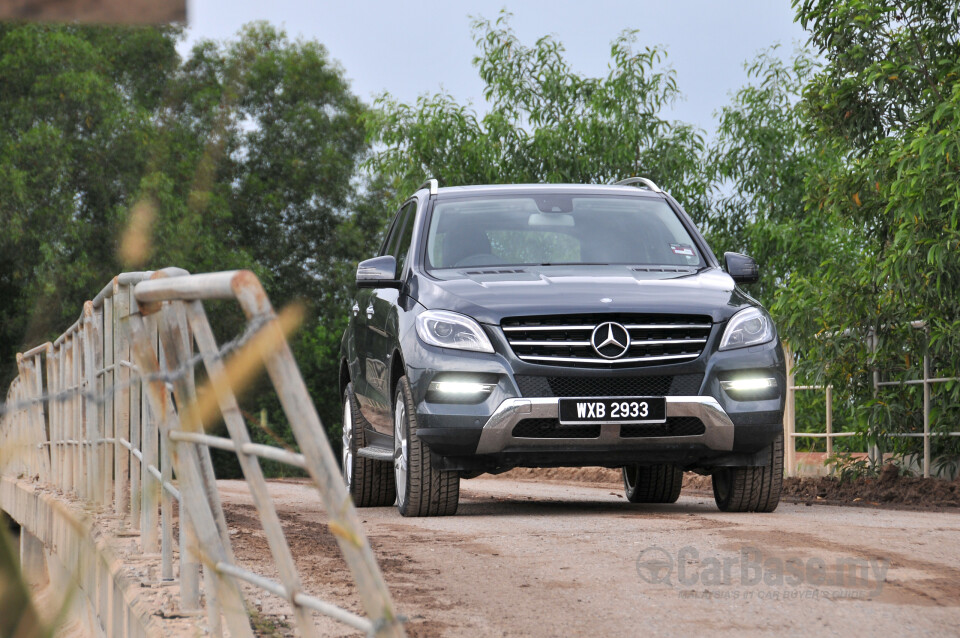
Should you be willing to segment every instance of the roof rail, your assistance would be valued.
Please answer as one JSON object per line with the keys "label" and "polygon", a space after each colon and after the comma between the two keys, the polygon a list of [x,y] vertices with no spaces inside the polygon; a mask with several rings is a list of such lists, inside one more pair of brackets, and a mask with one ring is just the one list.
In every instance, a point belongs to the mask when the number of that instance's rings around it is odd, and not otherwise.
{"label": "roof rail", "polygon": [[420,190],[425,188],[429,188],[429,193],[431,196],[437,194],[438,190],[438,179],[430,178],[421,184],[416,190]]}
{"label": "roof rail", "polygon": [[642,184],[652,191],[660,194],[662,191],[652,180],[642,177],[630,177],[616,182],[613,185],[625,185]]}

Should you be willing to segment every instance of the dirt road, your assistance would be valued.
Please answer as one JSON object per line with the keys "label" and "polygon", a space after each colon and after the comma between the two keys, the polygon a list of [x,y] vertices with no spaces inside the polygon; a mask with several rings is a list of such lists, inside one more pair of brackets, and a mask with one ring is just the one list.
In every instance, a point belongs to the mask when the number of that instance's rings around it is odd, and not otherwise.
{"label": "dirt road", "polygon": [[[627,504],[617,486],[552,483],[496,478],[463,481],[459,515],[447,519],[402,519],[394,508],[364,509],[360,514],[400,611],[409,617],[410,636],[739,635],[762,634],[855,636],[884,632],[956,635],[960,624],[960,514],[869,509],[784,503],[774,514],[722,514],[709,497],[685,496],[675,505],[649,506]],[[275,482],[271,486],[307,588],[358,612],[357,598],[313,490],[303,483]],[[220,482],[235,550],[241,562],[269,572],[269,553],[243,482]],[[284,603],[258,594],[262,615],[283,629]],[[318,618],[324,635],[350,635],[347,631]]]}

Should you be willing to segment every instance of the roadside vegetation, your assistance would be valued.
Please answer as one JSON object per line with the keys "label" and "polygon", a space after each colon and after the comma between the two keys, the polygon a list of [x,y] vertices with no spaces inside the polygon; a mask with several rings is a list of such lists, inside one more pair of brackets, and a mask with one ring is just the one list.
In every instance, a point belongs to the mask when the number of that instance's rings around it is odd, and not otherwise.
{"label": "roadside vegetation", "polygon": [[[548,36],[530,44],[517,40],[507,14],[474,23],[477,70],[484,82],[486,103],[474,108],[440,92],[407,105],[386,94],[369,106],[354,96],[332,54],[317,42],[293,41],[269,24],[251,24],[226,43],[202,42],[181,58],[176,29],[0,24],[0,381],[4,387],[15,373],[14,353],[58,334],[76,318],[83,303],[117,272],[177,265],[193,272],[249,267],[260,276],[277,308],[298,299],[308,304],[308,318],[293,346],[324,423],[337,440],[340,424],[336,353],[347,316],[355,263],[373,254],[396,204],[429,175],[446,185],[509,182],[604,182],[631,175],[650,176],[680,200],[718,249],[748,253],[761,264],[762,280],[750,290],[773,314],[797,358],[798,381],[834,387],[834,429],[856,430],[861,436],[838,443],[839,452],[862,451],[869,443],[898,454],[917,454],[922,440],[883,436],[922,429],[922,386],[873,389],[873,370],[881,369],[884,380],[917,379],[926,353],[936,377],[960,375],[960,7],[948,0],[793,0],[810,41],[794,53],[774,45],[746,63],[750,79],[718,114],[712,132],[666,118],[665,109],[682,94],[664,51],[629,32],[614,36],[608,74],[588,78],[569,66],[561,43]],[[278,405],[253,394],[246,404],[255,438],[293,440]],[[940,433],[960,430],[960,383],[934,385],[932,427]],[[798,429],[821,429],[822,395],[798,396]],[[935,437],[934,454],[940,464],[957,464],[960,438]],[[242,317],[223,308],[216,327],[223,339],[235,335]],[[876,353],[869,347],[871,330],[878,336]],[[257,427],[265,409],[267,429]]]}

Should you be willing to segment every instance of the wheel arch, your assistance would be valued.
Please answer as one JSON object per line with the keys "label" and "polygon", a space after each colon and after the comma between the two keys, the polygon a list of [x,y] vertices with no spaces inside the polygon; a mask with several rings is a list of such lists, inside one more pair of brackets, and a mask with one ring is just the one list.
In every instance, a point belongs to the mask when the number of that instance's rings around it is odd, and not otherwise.
{"label": "wheel arch", "polygon": [[346,391],[347,386],[351,381],[349,370],[349,366],[345,358],[341,359],[339,374],[339,383],[340,397],[343,397]]}
{"label": "wheel arch", "polygon": [[406,368],[402,353],[398,349],[394,349],[391,358],[391,366],[389,390],[390,390],[389,400],[391,405],[396,394],[397,385],[400,378],[406,374]]}

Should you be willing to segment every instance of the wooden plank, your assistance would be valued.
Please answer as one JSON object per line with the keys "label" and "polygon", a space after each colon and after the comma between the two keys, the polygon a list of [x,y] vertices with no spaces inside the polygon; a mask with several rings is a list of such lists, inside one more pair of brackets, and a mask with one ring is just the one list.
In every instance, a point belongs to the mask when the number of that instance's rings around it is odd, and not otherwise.
{"label": "wooden plank", "polygon": [[127,288],[119,286],[117,277],[114,281],[113,308],[113,361],[117,367],[114,372],[114,381],[116,389],[113,398],[115,445],[115,512],[119,515],[125,514],[129,508],[130,459],[131,455],[120,443],[121,438],[130,442],[130,390],[128,386],[130,375],[130,369],[120,362],[129,360],[129,352],[124,322],[129,310],[129,293]]}
{"label": "wooden plank", "polygon": [[[106,398],[106,392],[113,389],[115,377],[115,370],[112,366],[114,359],[113,336],[112,298],[104,298],[100,313],[97,316],[103,341],[98,343],[99,356],[103,373],[100,379],[100,396]],[[120,447],[116,440],[114,429],[114,401],[104,401],[101,411],[102,430],[104,439],[114,439],[113,448],[106,441],[99,447],[103,473],[103,502],[109,506],[114,496],[113,479],[114,459]]]}
{"label": "wooden plank", "polygon": [[[178,480],[181,485],[181,506],[189,509],[189,516],[205,565],[233,560],[220,533],[208,500],[203,496],[205,482],[201,472],[200,460],[193,445],[179,443],[172,451],[172,458]],[[252,638],[253,636],[240,588],[234,579],[225,575],[212,574],[209,583],[211,587],[207,592],[208,598],[215,595],[222,610],[231,638]],[[147,321],[136,314],[130,318],[131,334],[131,347],[138,367],[144,376],[155,375],[160,369],[155,346],[156,332],[145,325]],[[179,419],[164,381],[145,383],[145,398],[150,405],[150,411],[166,435],[173,429],[179,429]]]}
{"label": "wooden plank", "polygon": [[[156,553],[159,548],[159,530],[158,503],[160,495],[160,483],[149,471],[150,466],[158,466],[158,432],[157,421],[162,418],[162,414],[157,412],[148,400],[149,389],[152,384],[142,381],[141,385],[144,391],[143,402],[141,445],[142,454],[141,471],[142,496],[141,501],[141,534],[142,550],[147,553]],[[153,357],[156,357],[157,331],[155,321],[148,317],[143,320],[144,332],[144,348],[149,347]],[[148,374],[140,367],[141,376]],[[158,387],[164,388],[161,382]],[[130,345],[134,346],[133,338]]]}
{"label": "wooden plank", "polygon": [[[406,635],[395,611],[395,606],[342,478],[338,463],[289,346],[278,322],[273,319],[260,328],[277,347],[264,355],[264,364],[295,436],[308,465],[307,469],[330,516],[329,526],[333,530],[339,547],[356,583],[364,610],[377,626],[376,636],[399,638]],[[258,279],[250,271],[241,271],[234,276],[232,284],[238,301],[248,320],[275,316],[272,306]]]}
{"label": "wooden plank", "polygon": [[[290,593],[289,601],[293,609],[301,635],[312,636],[316,634],[310,611],[302,606],[296,604],[293,598],[296,592],[302,590],[302,584],[272,500],[269,494],[262,469],[256,457],[239,452],[238,461],[248,485],[270,549],[286,592]],[[225,368],[218,351],[216,341],[201,302],[193,301],[187,308],[187,314],[210,379],[225,378]],[[231,438],[237,447],[252,442],[235,396],[228,387],[217,390],[218,405]],[[196,401],[195,393],[188,387],[183,387],[177,401]],[[169,338],[172,344],[176,336],[172,331]],[[182,312],[183,304],[178,302],[178,311]],[[179,358],[184,358],[189,353],[181,352]],[[194,424],[198,428],[203,424]]]}

